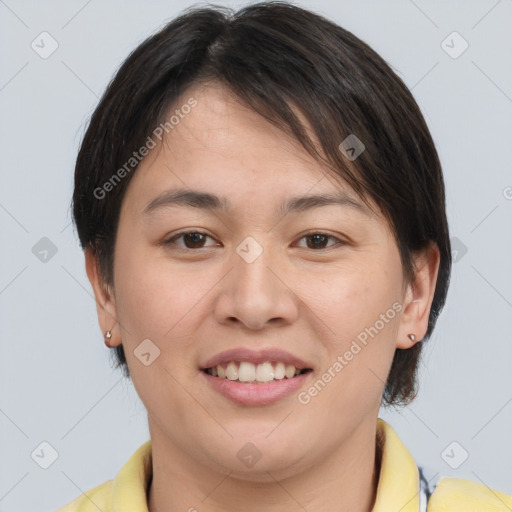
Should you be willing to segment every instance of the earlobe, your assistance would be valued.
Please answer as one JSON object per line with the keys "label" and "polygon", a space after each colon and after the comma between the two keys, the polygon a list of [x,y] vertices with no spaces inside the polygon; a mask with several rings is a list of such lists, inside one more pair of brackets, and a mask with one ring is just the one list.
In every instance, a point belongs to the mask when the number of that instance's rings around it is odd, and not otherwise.
{"label": "earlobe", "polygon": [[112,333],[110,330],[105,333],[104,338],[105,346],[106,344],[107,348],[114,348],[114,346],[111,341],[112,337]]}
{"label": "earlobe", "polygon": [[103,338],[107,347],[112,348],[121,344],[121,340],[119,335],[116,336],[114,327],[117,323],[117,319],[115,299],[113,294],[105,284],[100,275],[97,258],[95,254],[90,248],[86,248],[84,252],[85,256],[85,260],[86,272],[94,292],[97,309],[98,319]]}
{"label": "earlobe", "polygon": [[425,335],[428,328],[428,324],[431,306],[434,296],[440,260],[440,253],[436,244],[432,243],[428,247],[418,252],[415,256],[414,263],[415,273],[414,282],[410,283],[407,288],[406,298],[404,302],[403,314],[397,336],[396,347],[403,349],[411,348],[415,344],[422,340]]}

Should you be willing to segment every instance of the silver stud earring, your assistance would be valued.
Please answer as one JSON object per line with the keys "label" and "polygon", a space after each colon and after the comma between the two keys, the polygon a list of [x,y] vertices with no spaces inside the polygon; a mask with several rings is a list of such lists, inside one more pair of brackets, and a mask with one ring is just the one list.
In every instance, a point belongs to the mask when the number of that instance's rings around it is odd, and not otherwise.
{"label": "silver stud earring", "polygon": [[412,334],[408,334],[408,338],[413,342],[417,341],[416,340],[416,336],[415,335],[411,333]]}
{"label": "silver stud earring", "polygon": [[105,345],[109,348],[112,348],[112,346],[110,343],[111,337],[112,339],[112,334],[110,330],[106,332],[104,338]]}

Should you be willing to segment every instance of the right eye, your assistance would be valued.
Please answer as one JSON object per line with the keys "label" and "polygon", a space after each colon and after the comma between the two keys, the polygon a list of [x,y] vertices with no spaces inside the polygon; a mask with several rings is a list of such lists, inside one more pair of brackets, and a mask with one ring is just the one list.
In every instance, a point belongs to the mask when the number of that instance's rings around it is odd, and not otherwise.
{"label": "right eye", "polygon": [[[179,233],[175,235],[163,242],[163,245],[168,246],[173,245],[177,245],[180,250],[189,250],[200,249],[204,248],[204,243],[207,237],[208,238],[214,239],[204,232],[194,230],[190,230]],[[183,239],[184,244],[182,245],[176,243],[178,239]]]}

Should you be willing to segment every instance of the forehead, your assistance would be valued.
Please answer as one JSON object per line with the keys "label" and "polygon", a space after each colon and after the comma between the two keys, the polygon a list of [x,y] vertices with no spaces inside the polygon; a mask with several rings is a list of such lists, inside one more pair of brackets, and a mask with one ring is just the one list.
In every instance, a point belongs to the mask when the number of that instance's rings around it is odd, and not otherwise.
{"label": "forehead", "polygon": [[[169,110],[165,119],[173,119],[162,141],[143,159],[131,181],[125,196],[125,201],[138,203],[138,210],[152,210],[158,202],[166,201],[162,196],[171,189],[167,196],[168,203],[174,198],[188,189],[204,193],[202,198],[195,197],[196,203],[216,202],[218,208],[233,210],[239,202],[250,199],[253,203],[263,205],[273,200],[281,200],[277,211],[282,214],[295,206],[296,210],[308,203],[303,200],[295,203],[291,199],[285,204],[282,200],[284,196],[321,195],[335,197],[343,202],[364,205],[351,188],[341,177],[335,176],[322,164],[311,156],[295,138],[288,135],[263,117],[244,105],[227,89],[214,84],[191,87]],[[309,135],[317,142],[305,119],[300,116]],[[216,197],[205,198],[204,192]],[[185,109],[185,105],[195,105]]]}

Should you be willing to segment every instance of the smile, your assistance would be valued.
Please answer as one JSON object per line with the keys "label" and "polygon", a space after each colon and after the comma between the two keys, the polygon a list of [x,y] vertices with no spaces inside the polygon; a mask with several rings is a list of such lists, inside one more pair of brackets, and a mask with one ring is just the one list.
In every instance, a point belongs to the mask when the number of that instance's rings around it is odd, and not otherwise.
{"label": "smile", "polygon": [[273,362],[268,361],[257,365],[246,361],[238,362],[232,361],[226,364],[215,366],[204,370],[208,375],[241,383],[266,383],[285,379],[289,379],[310,371],[310,369],[297,369],[294,365],[281,362]]}

